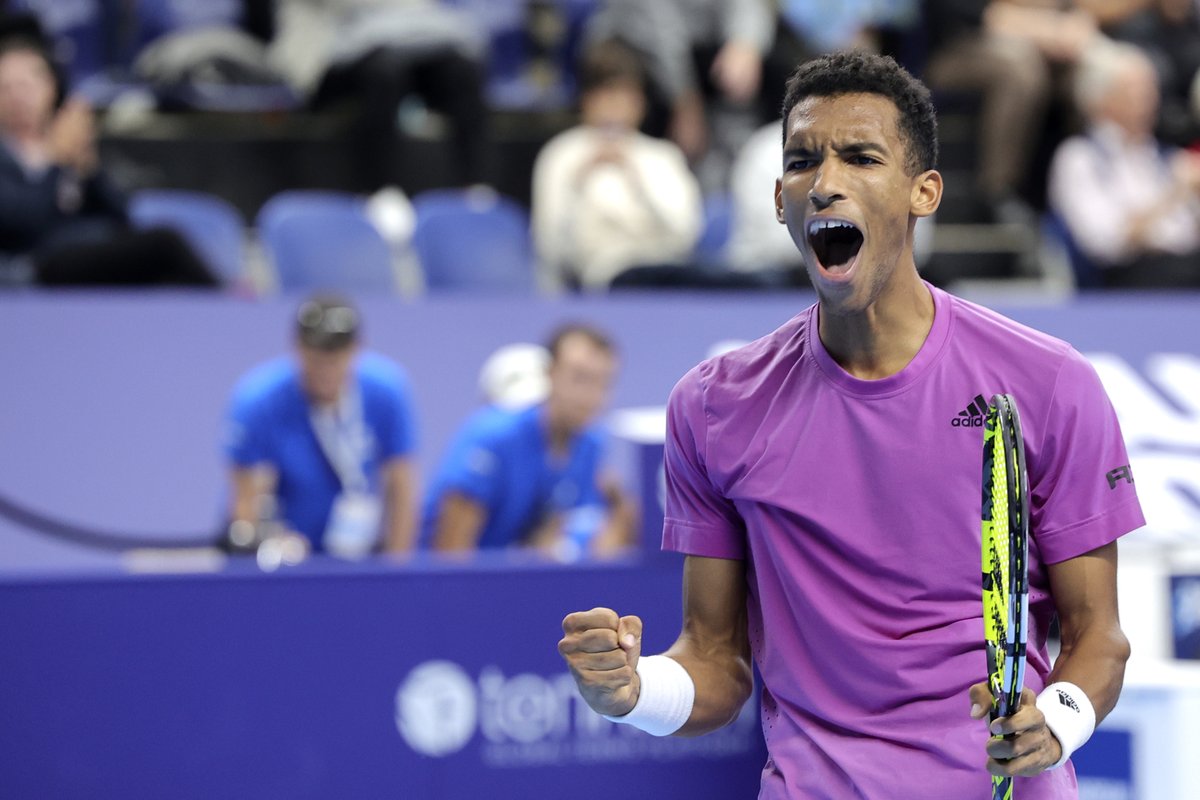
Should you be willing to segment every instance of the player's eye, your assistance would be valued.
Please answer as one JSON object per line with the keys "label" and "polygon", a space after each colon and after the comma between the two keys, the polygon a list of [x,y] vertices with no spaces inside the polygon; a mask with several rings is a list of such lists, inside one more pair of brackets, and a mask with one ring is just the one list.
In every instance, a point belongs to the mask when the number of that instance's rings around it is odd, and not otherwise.
{"label": "player's eye", "polygon": [[877,159],[871,156],[863,154],[857,154],[849,157],[848,162],[854,165],[863,166],[872,165],[880,163]]}
{"label": "player's eye", "polygon": [[787,161],[785,168],[788,171],[799,170],[801,171],[809,169],[813,166],[813,160],[808,158],[794,158]]}

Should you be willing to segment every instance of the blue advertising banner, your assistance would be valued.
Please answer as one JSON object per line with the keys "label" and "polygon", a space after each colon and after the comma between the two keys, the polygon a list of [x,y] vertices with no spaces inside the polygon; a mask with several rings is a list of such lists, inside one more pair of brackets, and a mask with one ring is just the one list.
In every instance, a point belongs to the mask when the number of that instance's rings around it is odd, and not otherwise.
{"label": "blue advertising banner", "polygon": [[1194,575],[1176,575],[1171,577],[1172,634],[1175,657],[1181,659],[1200,660],[1200,574]]}
{"label": "blue advertising banner", "polygon": [[121,799],[316,798],[455,800],[462,798],[610,798],[615,794],[661,798],[754,797],[765,758],[755,698],[731,726],[705,737],[660,739],[602,719],[583,704],[556,648],[564,614],[603,604],[644,617],[646,648],[664,650],[679,631],[679,561],[571,568],[500,557],[467,564],[344,563],[321,559],[268,575],[238,561],[211,575],[109,576],[44,581],[0,580],[0,714],[0,797]]}
{"label": "blue advertising banner", "polygon": [[1099,728],[1085,745],[1071,756],[1078,776],[1080,800],[1133,800],[1138,797],[1135,791],[1133,770],[1134,756],[1133,746],[1134,736],[1128,731]]}

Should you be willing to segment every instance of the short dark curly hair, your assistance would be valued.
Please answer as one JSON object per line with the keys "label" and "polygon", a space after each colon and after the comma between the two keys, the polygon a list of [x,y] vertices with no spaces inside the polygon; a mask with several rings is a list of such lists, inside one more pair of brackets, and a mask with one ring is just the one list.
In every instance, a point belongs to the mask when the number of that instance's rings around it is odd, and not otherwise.
{"label": "short dark curly hair", "polygon": [[936,112],[928,88],[890,57],[867,53],[848,52],[825,55],[803,63],[796,69],[788,80],[782,107],[783,135],[786,142],[788,121],[791,111],[807,97],[826,97],[859,93],[880,95],[891,100],[898,110],[898,125],[907,149],[906,165],[910,175],[936,168],[938,159],[938,144]]}

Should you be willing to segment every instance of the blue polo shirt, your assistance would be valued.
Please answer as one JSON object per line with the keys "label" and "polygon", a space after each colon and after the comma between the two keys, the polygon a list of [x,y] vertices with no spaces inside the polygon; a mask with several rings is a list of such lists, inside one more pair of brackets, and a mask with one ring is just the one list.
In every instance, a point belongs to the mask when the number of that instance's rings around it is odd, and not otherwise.
{"label": "blue polo shirt", "polygon": [[421,541],[426,547],[432,544],[438,509],[446,492],[457,491],[482,504],[487,512],[479,548],[499,548],[521,543],[548,515],[603,503],[596,481],[603,454],[604,434],[597,426],[579,432],[562,458],[553,458],[549,451],[543,404],[515,412],[487,406],[470,417],[454,438],[432,482],[425,501]]}
{"label": "blue polo shirt", "polygon": [[[277,498],[279,517],[292,529],[310,538],[316,550],[322,549],[322,540],[333,502],[342,489],[339,478],[322,449],[310,423],[310,405],[300,382],[299,365],[293,357],[282,357],[255,368],[240,380],[233,392],[228,414],[225,450],[230,463],[243,468],[267,464],[278,472]],[[381,467],[392,458],[412,455],[415,447],[414,415],[408,378],[397,364],[377,354],[363,353],[357,358],[352,372],[362,400],[365,441],[362,467],[370,492],[379,495]]]}

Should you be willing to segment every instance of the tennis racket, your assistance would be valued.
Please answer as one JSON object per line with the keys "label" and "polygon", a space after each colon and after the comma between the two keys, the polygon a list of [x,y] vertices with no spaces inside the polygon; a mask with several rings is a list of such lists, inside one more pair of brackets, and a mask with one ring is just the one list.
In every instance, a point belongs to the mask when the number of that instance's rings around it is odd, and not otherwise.
{"label": "tennis racket", "polygon": [[[996,394],[988,408],[984,432],[982,510],[982,594],[988,681],[993,698],[991,719],[1010,715],[1018,709],[1024,681],[1028,610],[1028,482],[1019,416],[1014,399],[1009,394]],[[993,800],[1011,800],[1013,796],[1011,777],[992,776]]]}

